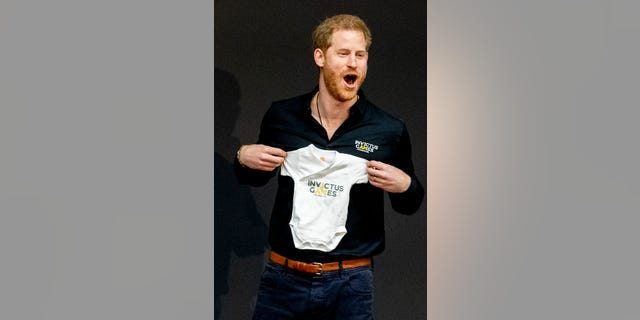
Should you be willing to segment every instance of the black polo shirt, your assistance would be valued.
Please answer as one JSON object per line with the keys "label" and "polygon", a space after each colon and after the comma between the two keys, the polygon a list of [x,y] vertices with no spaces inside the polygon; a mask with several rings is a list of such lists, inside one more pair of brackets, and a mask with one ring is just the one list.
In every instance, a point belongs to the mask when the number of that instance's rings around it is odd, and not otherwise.
{"label": "black polo shirt", "polygon": [[[411,177],[411,184],[408,190],[402,193],[388,193],[392,208],[402,214],[412,214],[417,211],[424,196],[424,189],[415,176],[411,156],[411,143],[406,127],[403,122],[377,107],[365,98],[363,91],[359,91],[359,100],[350,108],[349,117],[336,131],[330,140],[324,128],[312,117],[309,106],[314,94],[317,92],[317,88],[311,92],[297,97],[274,102],[263,118],[257,143],[279,148],[287,152],[305,147],[312,144],[321,149],[332,150],[370,160],[378,160],[401,169]],[[270,245],[273,250],[291,259],[309,262],[326,262],[358,257],[374,256],[384,250],[385,241],[384,220],[384,191],[369,184],[356,184],[351,188],[346,227],[347,233],[336,248],[330,252],[323,252],[315,250],[299,250],[294,246],[289,225],[291,217],[294,186],[292,177],[278,175],[278,189],[270,221],[269,236]],[[269,172],[254,170],[241,166],[236,159],[234,168],[239,182],[256,186],[264,185],[275,175],[279,173],[279,169]]]}

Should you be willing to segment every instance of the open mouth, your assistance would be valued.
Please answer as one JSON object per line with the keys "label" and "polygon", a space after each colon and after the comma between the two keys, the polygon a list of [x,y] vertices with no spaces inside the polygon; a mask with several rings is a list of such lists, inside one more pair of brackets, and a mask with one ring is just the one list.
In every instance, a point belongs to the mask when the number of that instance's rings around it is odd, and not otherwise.
{"label": "open mouth", "polygon": [[346,84],[351,87],[354,86],[357,79],[357,75],[355,74],[349,74],[345,76],[343,78]]}

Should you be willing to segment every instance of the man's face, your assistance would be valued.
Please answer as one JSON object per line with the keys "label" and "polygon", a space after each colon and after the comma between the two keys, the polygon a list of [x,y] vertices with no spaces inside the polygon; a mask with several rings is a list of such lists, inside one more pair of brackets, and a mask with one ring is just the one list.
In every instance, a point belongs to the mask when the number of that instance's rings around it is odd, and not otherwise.
{"label": "man's face", "polygon": [[354,30],[338,30],[333,33],[330,47],[324,53],[317,48],[315,54],[316,62],[321,69],[321,74],[327,89],[334,98],[339,101],[348,101],[356,97],[358,91],[366,77],[367,69],[368,53],[366,49],[366,42],[362,32]]}

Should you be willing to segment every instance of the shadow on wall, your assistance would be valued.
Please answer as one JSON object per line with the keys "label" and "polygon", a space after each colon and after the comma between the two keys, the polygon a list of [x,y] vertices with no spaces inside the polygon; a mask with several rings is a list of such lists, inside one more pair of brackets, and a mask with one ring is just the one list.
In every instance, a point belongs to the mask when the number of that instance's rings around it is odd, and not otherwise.
{"label": "shadow on wall", "polygon": [[[221,319],[222,303],[222,296],[226,295],[235,290],[234,285],[229,282],[229,272],[258,272],[258,269],[241,265],[237,261],[231,269],[232,253],[238,257],[244,257],[263,254],[267,245],[267,228],[256,208],[255,201],[249,187],[238,184],[233,171],[233,158],[235,154],[235,150],[239,145],[238,139],[231,136],[239,114],[240,88],[236,78],[230,73],[215,67],[214,130],[215,155],[214,162],[214,297],[215,320]],[[243,296],[238,299],[246,301],[248,306],[253,298],[253,291],[242,288]]]}

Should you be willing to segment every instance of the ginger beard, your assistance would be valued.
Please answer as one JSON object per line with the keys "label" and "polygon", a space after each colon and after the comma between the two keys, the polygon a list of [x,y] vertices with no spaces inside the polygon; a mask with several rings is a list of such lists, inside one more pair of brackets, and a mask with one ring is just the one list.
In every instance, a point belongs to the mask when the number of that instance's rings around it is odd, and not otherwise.
{"label": "ginger beard", "polygon": [[341,102],[345,102],[355,98],[362,84],[366,77],[366,71],[363,72],[359,71],[345,71],[340,74],[332,71],[327,68],[324,68],[322,73],[325,86],[332,97]]}

